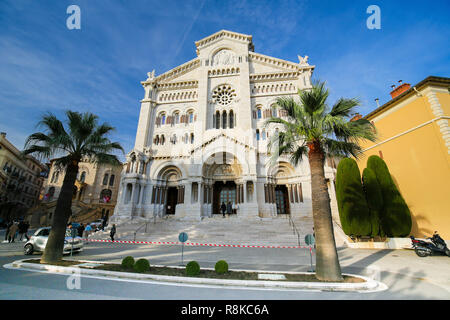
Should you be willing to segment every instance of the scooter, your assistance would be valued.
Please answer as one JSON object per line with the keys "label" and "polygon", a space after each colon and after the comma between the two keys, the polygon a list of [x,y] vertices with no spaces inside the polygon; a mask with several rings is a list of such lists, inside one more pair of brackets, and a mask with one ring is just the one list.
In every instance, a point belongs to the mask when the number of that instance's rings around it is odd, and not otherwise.
{"label": "scooter", "polygon": [[446,254],[444,255],[450,256],[450,251],[447,246],[445,241],[440,237],[436,230],[432,237],[425,238],[432,241],[431,242],[420,240],[415,239],[414,236],[410,236],[415,253],[420,257],[424,257],[429,256],[435,253]]}

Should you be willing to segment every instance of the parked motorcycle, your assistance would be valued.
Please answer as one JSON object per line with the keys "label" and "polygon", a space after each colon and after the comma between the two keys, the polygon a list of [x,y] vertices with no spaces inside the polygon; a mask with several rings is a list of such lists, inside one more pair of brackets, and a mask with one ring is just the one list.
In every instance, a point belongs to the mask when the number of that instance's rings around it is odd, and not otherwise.
{"label": "parked motorcycle", "polygon": [[427,237],[426,239],[431,241],[416,240],[414,236],[410,236],[415,253],[420,257],[425,257],[437,253],[446,255],[450,257],[450,251],[447,246],[446,242],[442,239],[436,231],[435,231],[432,237]]}

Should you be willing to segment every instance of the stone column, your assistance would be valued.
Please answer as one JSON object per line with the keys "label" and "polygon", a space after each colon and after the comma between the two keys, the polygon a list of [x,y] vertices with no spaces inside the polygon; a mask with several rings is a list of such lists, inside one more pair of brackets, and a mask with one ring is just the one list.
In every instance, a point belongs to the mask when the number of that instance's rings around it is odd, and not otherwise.
{"label": "stone column", "polygon": [[141,184],[139,184],[140,189],[138,203],[140,205],[142,205],[143,196],[144,190],[144,186]]}
{"label": "stone column", "polygon": [[136,184],[134,181],[132,184],[132,189],[131,198],[130,202],[133,204],[134,204],[135,198],[135,194]]}

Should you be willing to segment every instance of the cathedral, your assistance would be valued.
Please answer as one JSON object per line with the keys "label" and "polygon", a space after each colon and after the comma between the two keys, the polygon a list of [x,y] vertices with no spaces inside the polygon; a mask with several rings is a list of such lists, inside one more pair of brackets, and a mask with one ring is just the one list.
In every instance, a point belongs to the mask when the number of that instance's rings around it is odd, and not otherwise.
{"label": "cathedral", "polygon": [[[121,178],[114,219],[151,219],[156,216],[198,220],[222,213],[223,203],[237,219],[276,217],[280,215],[312,217],[311,180],[308,160],[304,159],[295,168],[289,161],[289,157],[280,157],[276,163],[270,160],[269,139],[283,128],[273,124],[266,126],[265,122],[270,116],[281,117],[287,116],[276,105],[277,97],[298,97],[298,91],[311,89],[311,77],[315,67],[308,64],[308,57],[298,56],[299,62],[286,61],[255,52],[252,36],[223,30],[195,42],[197,57],[160,75],[149,71],[147,80],[140,82],[145,91],[141,106],[134,148],[127,155]],[[334,185],[336,166],[333,160],[328,160],[325,169],[333,214],[337,213]]]}

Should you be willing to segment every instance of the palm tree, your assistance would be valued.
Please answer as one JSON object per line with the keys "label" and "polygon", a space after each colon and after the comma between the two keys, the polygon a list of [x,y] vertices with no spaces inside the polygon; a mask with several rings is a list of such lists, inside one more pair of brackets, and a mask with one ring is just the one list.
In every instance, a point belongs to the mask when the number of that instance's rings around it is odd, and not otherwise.
{"label": "palm tree", "polygon": [[37,127],[43,127],[44,131],[31,134],[26,140],[24,154],[34,154],[38,157],[48,159],[55,156],[54,165],[65,168],[65,175],[60,194],[58,198],[52,223],[52,227],[47,244],[40,263],[53,263],[61,260],[63,250],[66,226],[71,213],[72,196],[80,162],[84,160],[100,163],[120,164],[119,159],[110,152],[119,150],[124,151],[120,144],[116,142],[112,142],[105,136],[115,129],[106,123],[99,125],[97,116],[88,112],[82,114],[78,112],[67,111],[67,132],[61,121],[54,115],[50,113],[43,116]]}
{"label": "palm tree", "polygon": [[335,243],[331,214],[330,200],[324,173],[324,163],[326,157],[358,156],[361,152],[360,141],[365,139],[376,141],[375,127],[367,120],[363,119],[349,122],[349,117],[360,103],[357,99],[350,99],[340,98],[330,109],[326,102],[329,95],[324,82],[314,82],[311,90],[298,92],[299,102],[295,101],[292,97],[277,99],[277,106],[283,111],[287,118],[270,117],[264,125],[277,124],[284,128],[277,135],[273,135],[269,143],[269,150],[271,150],[271,160],[274,165],[281,155],[288,155],[292,164],[297,165],[307,154],[311,171],[312,203],[314,226],[316,241],[316,276],[319,280],[330,281],[343,281]]}

